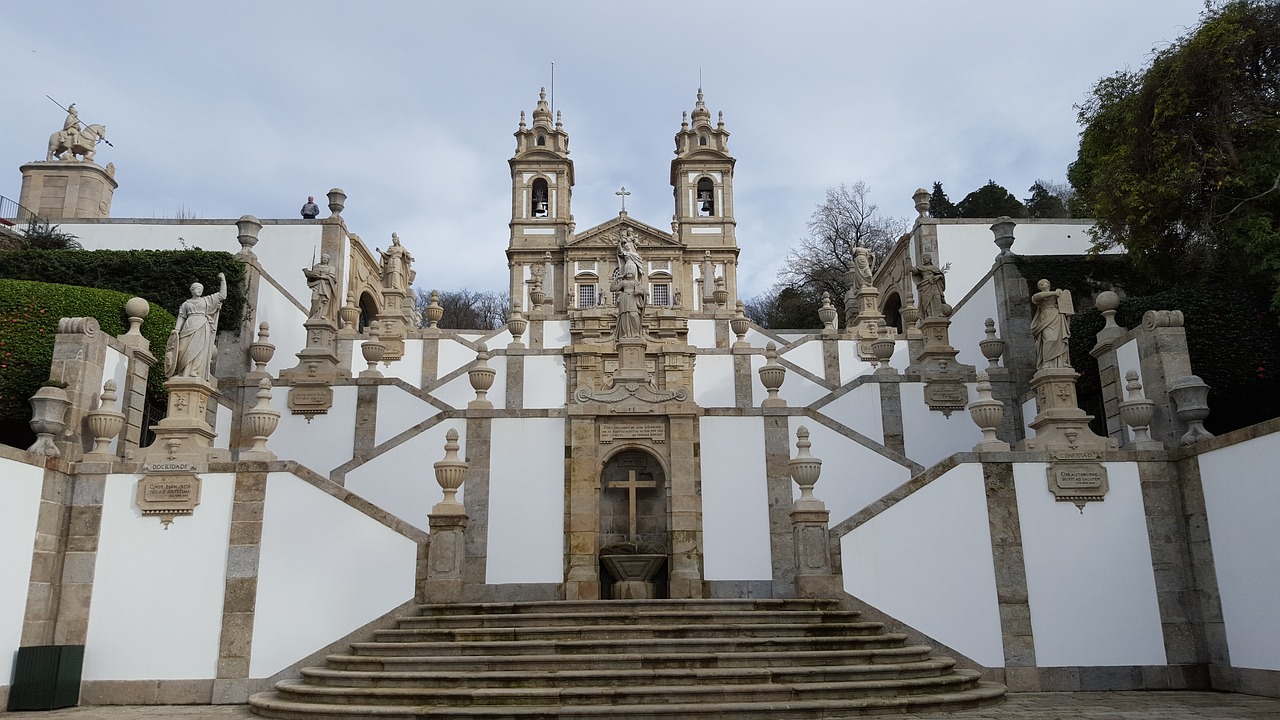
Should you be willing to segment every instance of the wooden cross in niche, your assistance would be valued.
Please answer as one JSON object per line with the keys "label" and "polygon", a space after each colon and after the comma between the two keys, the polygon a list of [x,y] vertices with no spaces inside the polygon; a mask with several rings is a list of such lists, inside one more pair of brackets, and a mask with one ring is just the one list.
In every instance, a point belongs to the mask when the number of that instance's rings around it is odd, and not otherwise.
{"label": "wooden cross in niche", "polygon": [[627,481],[612,481],[607,485],[611,489],[624,488],[628,490],[630,543],[638,543],[637,520],[637,489],[657,488],[656,482],[652,480],[637,480],[636,470],[629,470]]}

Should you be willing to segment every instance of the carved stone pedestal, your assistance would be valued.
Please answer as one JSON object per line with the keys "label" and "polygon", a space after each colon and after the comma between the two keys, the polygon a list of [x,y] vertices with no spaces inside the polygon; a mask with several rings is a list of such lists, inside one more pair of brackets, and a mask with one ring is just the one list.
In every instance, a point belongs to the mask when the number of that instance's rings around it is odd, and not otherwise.
{"label": "carved stone pedestal", "polygon": [[968,390],[963,381],[972,376],[974,370],[972,366],[955,362],[958,351],[950,345],[949,338],[950,319],[944,317],[929,317],[920,322],[924,344],[914,364],[909,368],[909,372],[919,375],[925,382],[924,396],[930,409],[940,411],[949,417],[951,412],[965,409],[969,403]]}
{"label": "carved stone pedestal", "polygon": [[206,420],[206,413],[211,401],[217,394],[213,385],[207,381],[197,377],[176,376],[166,381],[165,386],[169,393],[168,410],[165,418],[152,427],[156,437],[154,443],[144,450],[143,458],[144,468],[154,463],[192,465],[192,473],[195,465],[203,465],[211,461],[230,461],[230,451],[212,447],[216,433]]}
{"label": "carved stone pedestal", "polygon": [[1048,488],[1058,501],[1074,502],[1082,511],[1087,502],[1103,500],[1109,489],[1106,469],[1101,462],[1102,451],[1117,449],[1117,440],[1096,436],[1088,426],[1092,418],[1077,406],[1075,382],[1078,375],[1072,368],[1040,368],[1032,378],[1031,387],[1036,392],[1037,415],[1030,425],[1036,435],[1023,441],[1023,450],[1049,451],[1051,460],[1047,473]]}
{"label": "carved stone pedestal", "polygon": [[458,512],[444,512],[438,504],[429,517],[430,541],[427,554],[427,572],[424,587],[424,594],[428,602],[460,602],[463,598],[464,582],[462,572],[464,557],[464,535],[469,519],[458,504]]}
{"label": "carved stone pedestal", "polygon": [[884,325],[884,316],[879,310],[879,290],[872,286],[865,286],[847,294],[845,299],[846,321],[846,334],[857,340],[859,357],[864,360],[875,360],[876,357],[870,346],[878,337],[879,328]]}
{"label": "carved stone pedestal", "polygon": [[291,381],[293,385],[288,395],[288,405],[291,412],[304,415],[309,419],[316,414],[325,414],[332,405],[332,390],[330,386],[335,379],[351,377],[350,370],[341,366],[336,350],[337,328],[336,323],[326,318],[310,318],[304,323],[307,333],[307,346],[296,354],[300,361],[296,367],[279,371],[281,379]]}

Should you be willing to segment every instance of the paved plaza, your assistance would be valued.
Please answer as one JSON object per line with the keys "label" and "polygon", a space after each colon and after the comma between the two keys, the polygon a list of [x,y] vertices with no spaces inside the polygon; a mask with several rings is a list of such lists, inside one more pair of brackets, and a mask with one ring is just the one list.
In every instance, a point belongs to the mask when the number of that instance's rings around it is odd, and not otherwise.
{"label": "paved plaza", "polygon": [[[1009,694],[1007,701],[997,706],[975,710],[888,716],[902,720],[938,720],[942,718],[968,720],[1280,720],[1280,700],[1239,694],[1170,691],[1154,692],[1135,691],[1099,693],[1025,693]],[[135,718],[181,718],[185,720],[216,720],[254,717],[245,706],[97,706],[42,712],[17,712],[6,715],[7,719],[131,720]]]}

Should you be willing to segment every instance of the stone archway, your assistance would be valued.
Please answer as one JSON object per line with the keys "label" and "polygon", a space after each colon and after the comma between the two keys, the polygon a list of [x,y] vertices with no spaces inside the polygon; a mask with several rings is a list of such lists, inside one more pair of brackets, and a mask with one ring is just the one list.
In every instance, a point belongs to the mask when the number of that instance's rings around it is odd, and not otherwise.
{"label": "stone archway", "polygon": [[624,447],[609,457],[601,468],[599,506],[599,543],[601,564],[602,598],[655,598],[668,596],[666,578],[671,547],[669,517],[669,485],[663,464],[653,453],[639,447]]}

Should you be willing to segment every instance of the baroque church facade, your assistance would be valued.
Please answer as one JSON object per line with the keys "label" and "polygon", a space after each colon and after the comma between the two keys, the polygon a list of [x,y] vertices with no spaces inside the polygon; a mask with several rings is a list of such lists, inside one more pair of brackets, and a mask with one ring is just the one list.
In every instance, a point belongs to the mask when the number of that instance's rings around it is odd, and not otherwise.
{"label": "baroque church facade", "polygon": [[[169,378],[170,405],[156,444],[143,448],[139,396],[156,357],[133,335],[105,336],[88,317],[61,324],[50,378],[67,383],[65,425],[32,450],[0,448],[1,546],[0,650],[73,645],[83,652],[81,698],[92,703],[249,702],[266,717],[339,717],[332,704],[389,709],[479,704],[500,680],[484,671],[436,689],[358,673],[431,667],[427,656],[492,650],[432,644],[507,627],[489,639],[567,643],[585,654],[593,641],[674,658],[662,677],[619,674],[582,689],[582,705],[674,702],[666,682],[700,687],[695,673],[679,675],[680,652],[719,657],[716,641],[796,651],[786,660],[802,675],[821,665],[840,679],[792,684],[744,679],[743,703],[794,700],[794,718],[867,711],[875,695],[893,696],[880,709],[985,703],[1010,690],[1211,688],[1280,695],[1280,638],[1269,629],[1269,588],[1280,590],[1277,562],[1253,552],[1256,534],[1277,535],[1264,509],[1279,501],[1275,488],[1238,467],[1264,467],[1275,452],[1271,424],[1215,439],[1203,431],[1203,387],[1191,369],[1181,315],[1173,307],[1128,330],[1109,322],[1093,348],[1102,373],[1104,434],[1095,434],[1075,398],[1076,372],[1053,351],[1074,312],[1070,296],[1021,275],[1012,256],[1080,253],[1088,221],[936,220],[919,192],[914,226],[873,274],[852,271],[849,295],[823,306],[819,331],[755,327],[741,312],[730,134],[700,93],[675,135],[670,229],[620,215],[579,232],[572,211],[574,167],[563,122],[542,97],[515,133],[508,263],[513,313],[498,331],[442,330],[436,302],[413,314],[414,258],[398,242],[375,252],[344,221],[345,192],[330,191],[326,218],[183,221],[185,241],[234,253],[245,266],[250,310],[242,327],[218,334],[216,359],[205,372]],[[23,166],[23,205],[42,208],[90,249],[173,247],[174,222],[88,217],[76,208],[109,208],[113,182],[77,182],[106,172],[74,152]],[[834,626],[771,640],[724,619],[749,611],[816,613]],[[503,702],[544,709],[562,666],[547,659],[524,694],[506,688]],[[680,691],[682,713],[717,712],[706,688]],[[18,693],[22,657],[0,662],[5,693]],[[893,678],[850,675],[880,662],[894,664]],[[605,701],[591,693],[622,684],[636,696]],[[607,634],[623,624],[643,625],[646,639]],[[572,634],[612,617],[600,640]],[[670,638],[705,631],[706,635],[697,651]],[[521,612],[549,623],[521,636]],[[303,274],[292,266],[308,249],[320,259]],[[441,618],[493,616],[473,627]],[[1114,293],[1089,300],[1114,311]]]}

